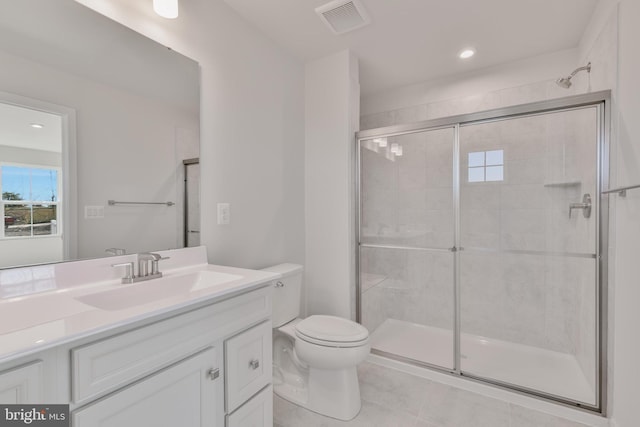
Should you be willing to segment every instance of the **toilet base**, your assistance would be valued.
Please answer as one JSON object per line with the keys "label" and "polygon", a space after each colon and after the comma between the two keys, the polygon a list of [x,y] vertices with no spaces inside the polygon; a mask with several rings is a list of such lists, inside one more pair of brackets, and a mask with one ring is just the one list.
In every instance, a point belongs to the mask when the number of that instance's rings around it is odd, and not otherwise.
{"label": "toilet base", "polygon": [[299,388],[285,380],[282,384],[274,385],[274,392],[280,397],[295,404],[325,416],[345,421],[353,419],[359,412],[361,408],[361,402],[356,367],[337,370],[328,370],[309,368],[307,388]]}

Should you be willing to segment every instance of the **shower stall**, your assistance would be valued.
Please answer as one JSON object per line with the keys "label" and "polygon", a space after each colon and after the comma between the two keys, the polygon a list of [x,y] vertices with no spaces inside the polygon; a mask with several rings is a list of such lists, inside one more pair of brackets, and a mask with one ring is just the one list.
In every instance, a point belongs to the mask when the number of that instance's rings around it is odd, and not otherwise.
{"label": "shower stall", "polygon": [[606,288],[608,201],[601,193],[608,183],[609,92],[602,92],[417,123],[362,131],[357,136],[357,318],[371,333],[372,353],[496,385],[569,405],[602,413],[606,388]]}

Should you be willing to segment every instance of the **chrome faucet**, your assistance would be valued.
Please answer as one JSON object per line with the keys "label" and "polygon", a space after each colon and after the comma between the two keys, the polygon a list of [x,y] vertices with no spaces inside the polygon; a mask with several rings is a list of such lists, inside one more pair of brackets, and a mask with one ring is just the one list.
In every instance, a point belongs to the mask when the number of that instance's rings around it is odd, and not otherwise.
{"label": "chrome faucet", "polygon": [[[159,270],[159,261],[167,259],[170,257],[163,257],[156,253],[151,253],[146,252],[137,254],[138,274],[134,274],[134,261],[122,263],[112,265],[112,267],[116,267],[125,266],[125,275],[122,279],[122,284],[128,284],[162,277],[162,274]],[[151,270],[149,270],[149,262],[151,262]]]}

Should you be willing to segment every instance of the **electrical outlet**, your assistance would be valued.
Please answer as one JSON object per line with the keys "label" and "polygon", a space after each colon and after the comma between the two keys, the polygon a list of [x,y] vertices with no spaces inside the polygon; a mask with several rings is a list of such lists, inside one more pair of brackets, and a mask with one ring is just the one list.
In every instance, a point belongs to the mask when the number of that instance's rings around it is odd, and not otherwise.
{"label": "electrical outlet", "polygon": [[218,203],[217,206],[217,224],[220,225],[226,225],[230,224],[230,204],[228,203]]}

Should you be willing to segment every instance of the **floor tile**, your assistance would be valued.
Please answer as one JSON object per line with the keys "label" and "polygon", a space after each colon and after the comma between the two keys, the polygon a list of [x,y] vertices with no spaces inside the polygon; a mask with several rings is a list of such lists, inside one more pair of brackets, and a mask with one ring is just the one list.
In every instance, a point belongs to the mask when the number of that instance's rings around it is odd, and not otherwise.
{"label": "floor tile", "polygon": [[358,370],[361,390],[362,408],[360,412],[353,420],[345,422],[320,415],[293,404],[274,395],[274,427],[587,427],[586,425],[574,422],[440,383],[414,376],[389,368],[370,363],[362,363]]}

